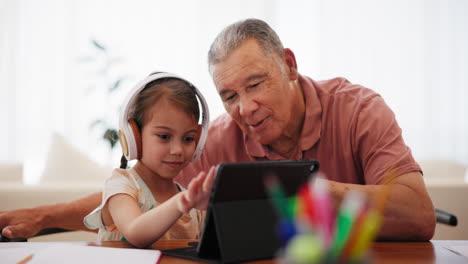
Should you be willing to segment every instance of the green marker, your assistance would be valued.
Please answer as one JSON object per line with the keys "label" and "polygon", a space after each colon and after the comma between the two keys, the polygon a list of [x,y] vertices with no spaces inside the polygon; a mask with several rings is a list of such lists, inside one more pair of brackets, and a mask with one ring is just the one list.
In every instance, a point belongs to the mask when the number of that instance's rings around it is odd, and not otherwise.
{"label": "green marker", "polygon": [[355,190],[352,190],[347,192],[342,202],[337,218],[335,228],[334,240],[331,247],[328,257],[328,261],[332,263],[338,260],[341,254],[343,249],[347,242],[352,231],[353,226],[356,218],[358,214],[362,209],[365,201],[363,193]]}
{"label": "green marker", "polygon": [[279,214],[281,219],[286,219],[292,221],[294,216],[293,213],[292,203],[290,203],[286,195],[280,185],[277,178],[273,175],[268,176],[270,177],[266,177],[265,182],[266,188]]}

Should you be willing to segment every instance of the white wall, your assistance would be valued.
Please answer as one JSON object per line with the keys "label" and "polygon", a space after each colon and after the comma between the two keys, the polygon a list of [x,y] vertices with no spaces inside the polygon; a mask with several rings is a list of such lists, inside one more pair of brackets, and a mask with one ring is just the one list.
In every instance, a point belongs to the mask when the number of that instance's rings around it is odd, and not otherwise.
{"label": "white wall", "polygon": [[[105,142],[99,139],[100,131],[90,130],[88,125],[99,115],[116,124],[118,107],[123,95],[136,81],[154,70],[174,71],[193,81],[207,97],[213,118],[224,112],[207,71],[206,56],[210,43],[223,27],[242,18],[255,17],[266,20],[279,34],[285,45],[295,52],[300,72],[317,79],[341,76],[380,92],[395,112],[407,143],[418,160],[440,158],[449,159],[468,164],[468,109],[465,103],[468,89],[468,2],[455,0],[375,1],[368,0],[288,1],[247,0],[239,1],[145,1],[108,1],[0,0],[0,117],[3,123],[0,135],[0,161],[26,162],[25,172],[30,172],[29,181],[36,181],[48,150],[53,133],[61,134],[77,148],[101,164],[116,166],[119,152],[117,147],[111,157]],[[102,88],[90,93],[89,86],[104,86],[94,75],[96,65],[79,62],[84,57],[96,54],[89,42],[93,38],[100,40],[112,55],[124,58],[109,76],[123,74],[128,78],[121,92],[109,97]]]}

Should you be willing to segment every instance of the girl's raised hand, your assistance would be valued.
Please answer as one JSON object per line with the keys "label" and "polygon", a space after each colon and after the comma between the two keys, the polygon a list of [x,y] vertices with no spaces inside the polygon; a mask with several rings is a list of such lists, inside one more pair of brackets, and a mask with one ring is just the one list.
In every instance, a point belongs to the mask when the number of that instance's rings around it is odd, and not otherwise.
{"label": "girl's raised hand", "polygon": [[198,176],[193,179],[188,186],[187,190],[183,192],[177,204],[179,211],[183,213],[187,213],[191,208],[195,208],[203,210],[207,208],[211,192],[212,186],[214,182],[216,169],[213,165],[207,173],[203,172],[199,172]]}

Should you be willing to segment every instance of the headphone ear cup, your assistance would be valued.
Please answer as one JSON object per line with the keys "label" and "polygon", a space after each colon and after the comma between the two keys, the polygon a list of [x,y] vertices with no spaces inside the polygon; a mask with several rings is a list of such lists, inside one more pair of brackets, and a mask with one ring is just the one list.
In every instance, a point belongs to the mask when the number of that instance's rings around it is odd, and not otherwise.
{"label": "headphone ear cup", "polygon": [[123,130],[121,129],[120,128],[118,134],[119,136],[119,140],[122,150],[124,156],[127,157],[128,157],[129,153],[129,148],[128,144],[127,139]]}
{"label": "headphone ear cup", "polygon": [[128,122],[130,127],[132,130],[134,137],[136,145],[137,155],[136,159],[140,159],[142,155],[142,143],[141,134],[139,130],[138,126],[135,120],[131,119]]}

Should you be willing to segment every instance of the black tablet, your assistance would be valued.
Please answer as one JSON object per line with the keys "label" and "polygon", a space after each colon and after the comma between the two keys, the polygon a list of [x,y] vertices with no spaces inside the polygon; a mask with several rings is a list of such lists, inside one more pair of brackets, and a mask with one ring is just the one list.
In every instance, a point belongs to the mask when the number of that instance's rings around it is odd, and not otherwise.
{"label": "black tablet", "polygon": [[265,177],[269,175],[275,175],[288,197],[296,194],[300,186],[309,181],[311,176],[318,170],[319,164],[316,160],[284,160],[282,161],[269,161],[230,163],[223,163],[218,166],[201,238],[199,243],[190,247],[163,251],[164,254],[180,257],[210,262],[221,262],[225,263],[255,260],[259,259],[272,258],[278,249],[280,244],[276,231],[278,217],[265,186]]}

